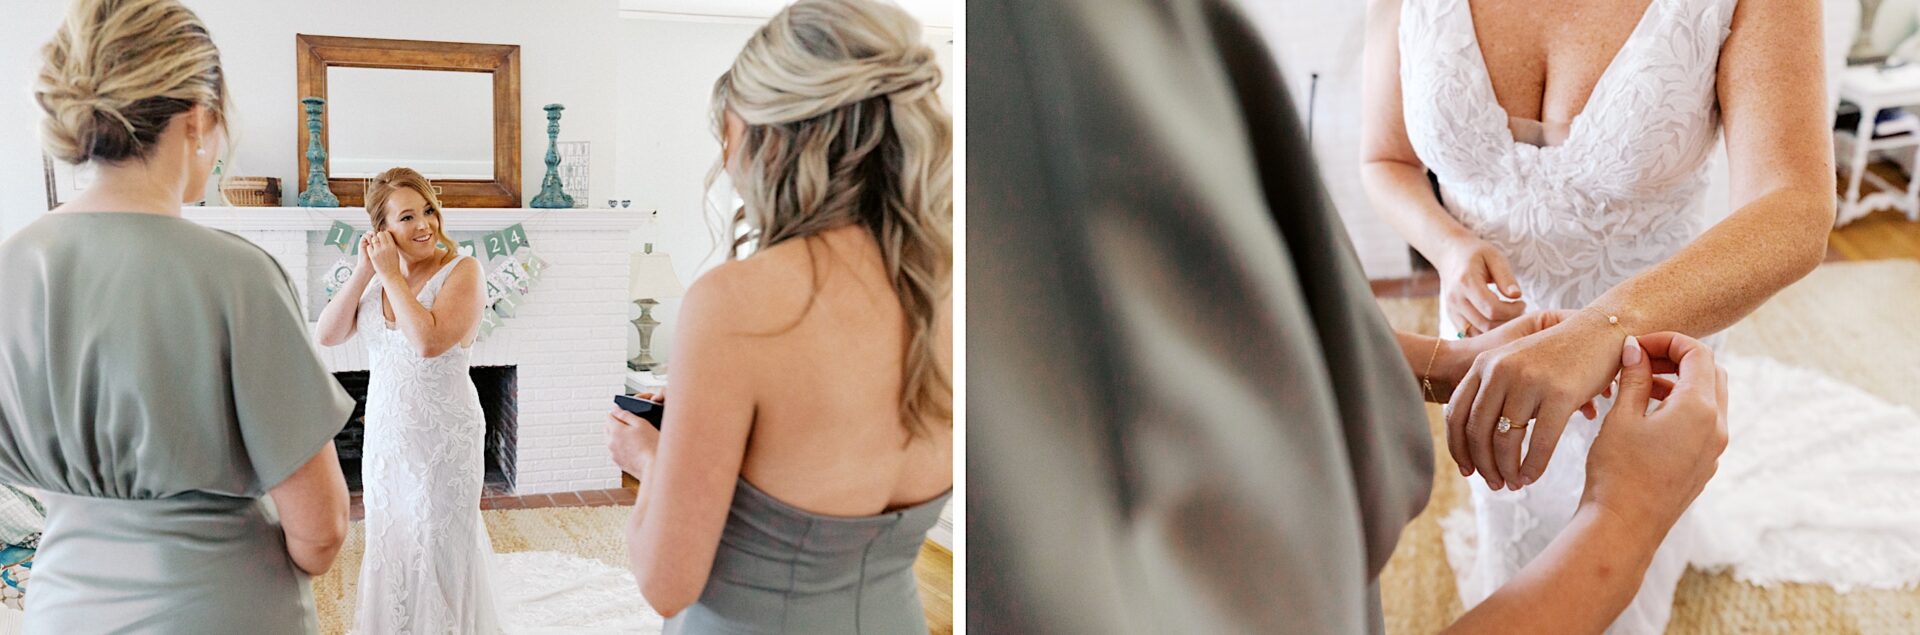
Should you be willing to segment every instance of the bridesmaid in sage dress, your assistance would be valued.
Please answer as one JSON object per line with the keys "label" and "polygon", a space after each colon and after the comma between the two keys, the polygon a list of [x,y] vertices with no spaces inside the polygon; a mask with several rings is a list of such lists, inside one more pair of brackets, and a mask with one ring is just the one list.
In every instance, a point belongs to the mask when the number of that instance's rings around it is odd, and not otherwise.
{"label": "bridesmaid in sage dress", "polygon": [[641,484],[627,536],[632,567],[646,601],[668,618],[666,633],[924,634],[929,630],[913,566],[952,492],[951,302],[951,122],[937,92],[942,74],[916,20],[892,3],[869,0],[799,0],[756,33],[715,88],[712,106],[722,143],[721,166],[746,203],[731,219],[745,230],[728,254],[753,241],[752,254],[723,263],[696,280],[681,307],[674,348],[673,399],[661,430],[621,409],[609,413],[610,451]]}
{"label": "bridesmaid in sage dress", "polygon": [[50,44],[34,93],[47,115],[42,132],[48,154],[68,163],[92,162],[98,176],[88,191],[0,242],[0,388],[0,481],[45,491],[46,524],[26,605],[27,633],[316,633],[308,576],[324,572],[337,553],[347,528],[346,492],[331,443],[354,405],[317,360],[290,279],[267,253],[244,239],[181,219],[181,203],[198,199],[225,139],[225,90],[217,52],[199,18],[173,0],[79,0]]}

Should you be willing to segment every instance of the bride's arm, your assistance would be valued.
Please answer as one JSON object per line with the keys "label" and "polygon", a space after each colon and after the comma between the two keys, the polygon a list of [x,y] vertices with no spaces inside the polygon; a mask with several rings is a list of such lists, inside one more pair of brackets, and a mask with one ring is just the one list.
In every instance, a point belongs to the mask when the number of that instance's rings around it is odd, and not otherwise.
{"label": "bride's arm", "polygon": [[451,266],[455,267],[443,285],[431,311],[418,301],[403,275],[393,272],[382,279],[383,288],[394,291],[386,294],[388,303],[393,307],[397,324],[423,357],[435,357],[461,344],[475,333],[480,321],[485,295],[478,264],[473,259],[460,259]]}
{"label": "bride's arm", "polygon": [[1371,207],[1437,268],[1443,279],[1442,308],[1462,328],[1484,333],[1523,313],[1524,303],[1502,302],[1486,286],[1490,281],[1506,291],[1508,297],[1519,297],[1518,285],[1504,256],[1466,229],[1440,205],[1433,193],[1426,172],[1407,135],[1402,104],[1398,34],[1401,0],[1373,0],[1369,5],[1363,63],[1363,77],[1360,176]]}
{"label": "bride's arm", "polygon": [[1784,0],[1751,0],[1738,3],[1731,31],[1722,48],[1717,82],[1730,170],[1733,213],[1673,257],[1609,290],[1593,305],[1618,316],[1629,332],[1677,331],[1698,337],[1717,332],[1735,323],[1781,289],[1809,273],[1823,260],[1835,211],[1835,188],[1830,123],[1824,89],[1820,3]]}
{"label": "bride's arm", "polygon": [[[1834,214],[1834,178],[1823,79],[1819,4],[1786,0],[1755,0],[1739,3],[1720,57],[1718,79],[1735,211],[1677,254],[1612,288],[1576,316],[1555,327],[1481,356],[1455,393],[1449,428],[1462,430],[1463,445],[1450,447],[1457,461],[1482,473],[1490,487],[1517,489],[1543,474],[1571,411],[1605,387],[1619,366],[1611,353],[1628,334],[1673,331],[1701,337],[1732,325],[1781,289],[1809,273],[1823,259]],[[1517,423],[1537,418],[1523,462],[1520,435],[1495,433],[1501,416]]]}
{"label": "bride's arm", "polygon": [[361,300],[375,274],[369,260],[367,245],[367,240],[364,236],[360,242],[357,262],[349,281],[330,300],[320,315],[316,331],[316,339],[321,346],[336,346],[352,338],[356,330],[358,308]]}

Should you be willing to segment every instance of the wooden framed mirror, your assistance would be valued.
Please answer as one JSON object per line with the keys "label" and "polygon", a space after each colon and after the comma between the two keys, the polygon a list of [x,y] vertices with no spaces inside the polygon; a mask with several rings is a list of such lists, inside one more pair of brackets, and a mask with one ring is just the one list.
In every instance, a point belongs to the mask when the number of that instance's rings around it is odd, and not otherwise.
{"label": "wooden framed mirror", "polygon": [[[298,97],[316,96],[327,100],[322,116],[321,142],[328,150],[329,187],[343,206],[363,206],[366,179],[389,167],[404,166],[417,168],[440,188],[439,200],[445,207],[521,207],[519,46],[324,36],[296,34]],[[306,190],[308,135],[303,107],[297,103],[298,191]]]}

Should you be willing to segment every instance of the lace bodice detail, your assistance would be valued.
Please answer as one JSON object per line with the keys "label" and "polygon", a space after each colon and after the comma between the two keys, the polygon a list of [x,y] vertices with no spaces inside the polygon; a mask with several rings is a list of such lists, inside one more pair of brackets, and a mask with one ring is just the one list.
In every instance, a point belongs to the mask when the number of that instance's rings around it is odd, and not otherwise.
{"label": "lace bodice detail", "polygon": [[[382,304],[382,282],[376,277],[362,297],[356,329],[359,336],[365,338],[372,375],[392,377],[405,376],[436,376],[454,374],[467,379],[471,346],[455,346],[435,357],[425,359],[417,352],[405,333],[394,323],[386,322]],[[438,294],[455,267],[471,256],[462,256],[446,264],[416,292],[415,297],[427,309],[432,310]],[[379,390],[380,386],[371,384],[369,391]]]}
{"label": "lace bodice detail", "polygon": [[1606,68],[1562,144],[1542,147],[1516,141],[1494,93],[1466,0],[1405,0],[1399,33],[1404,119],[1413,149],[1439,181],[1446,207],[1465,227],[1500,250],[1511,262],[1531,308],[1577,309],[1632,275],[1674,254],[1703,231],[1706,221],[1700,202],[1706,183],[1706,166],[1719,132],[1716,80],[1719,51],[1729,30],[1735,0],[1653,0],[1620,51]]}

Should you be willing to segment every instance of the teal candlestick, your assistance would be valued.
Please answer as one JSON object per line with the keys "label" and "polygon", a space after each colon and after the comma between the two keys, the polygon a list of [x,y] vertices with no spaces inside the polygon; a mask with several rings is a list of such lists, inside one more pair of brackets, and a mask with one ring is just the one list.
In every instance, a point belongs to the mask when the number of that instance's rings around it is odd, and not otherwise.
{"label": "teal candlestick", "polygon": [[557,171],[560,160],[557,150],[557,136],[559,129],[559,122],[564,106],[556,103],[547,105],[542,108],[547,112],[549,145],[545,157],[546,172],[543,178],[541,192],[529,203],[532,208],[572,208],[574,199],[563,191],[563,185]]}
{"label": "teal candlestick", "polygon": [[320,140],[322,110],[325,100],[317,97],[306,97],[301,100],[307,117],[307,127],[309,135],[309,142],[305,155],[309,165],[305,190],[298,197],[296,206],[307,207],[340,207],[339,199],[330,191],[325,165],[327,160],[326,150]]}

